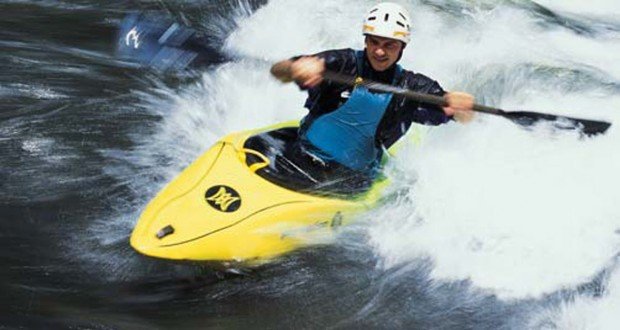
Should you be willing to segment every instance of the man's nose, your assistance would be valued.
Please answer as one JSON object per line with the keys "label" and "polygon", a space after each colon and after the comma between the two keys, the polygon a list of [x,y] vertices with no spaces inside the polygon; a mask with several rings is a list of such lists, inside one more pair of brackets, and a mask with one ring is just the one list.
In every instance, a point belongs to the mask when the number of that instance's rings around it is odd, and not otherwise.
{"label": "man's nose", "polygon": [[385,55],[385,51],[380,47],[379,47],[375,49],[375,54],[378,56],[383,56]]}

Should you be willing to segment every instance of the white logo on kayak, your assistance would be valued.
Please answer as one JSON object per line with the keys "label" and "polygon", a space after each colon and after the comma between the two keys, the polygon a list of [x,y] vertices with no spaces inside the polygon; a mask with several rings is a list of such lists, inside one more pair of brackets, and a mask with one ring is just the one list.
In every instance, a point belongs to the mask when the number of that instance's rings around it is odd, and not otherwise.
{"label": "white logo on kayak", "polygon": [[216,193],[211,196],[207,196],[206,200],[211,202],[215,205],[219,206],[222,211],[226,212],[231,204],[241,199],[238,197],[236,197],[227,191],[225,187],[220,187]]}
{"label": "white logo on kayak", "polygon": [[136,49],[138,48],[140,44],[139,39],[140,35],[136,27],[134,27],[128,32],[125,39],[126,39],[126,45],[131,47],[130,42],[133,42],[133,48]]}

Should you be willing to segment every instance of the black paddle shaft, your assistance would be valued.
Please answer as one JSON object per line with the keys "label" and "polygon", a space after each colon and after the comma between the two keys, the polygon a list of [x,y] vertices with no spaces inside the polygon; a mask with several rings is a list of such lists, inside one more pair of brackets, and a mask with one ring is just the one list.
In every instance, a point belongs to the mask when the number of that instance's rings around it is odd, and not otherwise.
{"label": "black paddle shaft", "polygon": [[[608,122],[569,117],[565,116],[534,112],[520,111],[508,111],[479,104],[474,104],[473,111],[494,115],[501,116],[523,126],[529,126],[541,120],[557,122],[555,126],[564,129],[577,129],[588,135],[603,134],[612,124]],[[412,91],[407,89],[356,78],[333,72],[328,71],[323,74],[325,79],[338,83],[351,86],[362,85],[372,90],[400,95],[418,102],[432,104],[440,106],[447,106],[447,102],[443,97],[422,93]]]}
{"label": "black paddle shaft", "polygon": [[[215,58],[209,50],[199,45],[208,44],[193,29],[164,18],[138,14],[127,15],[123,21],[119,35],[117,56],[161,71],[174,70],[182,70],[191,65],[201,62],[201,58],[213,62]],[[611,123],[600,121],[581,119],[542,113],[519,111],[508,112],[503,110],[482,105],[474,104],[473,111],[502,116],[522,126],[529,126],[541,120],[553,121],[556,127],[564,129],[577,129],[587,135],[591,135],[603,133],[610,127]],[[366,80],[360,80],[350,76],[328,71],[323,74],[325,78],[334,82],[352,86],[361,84],[372,90],[400,95],[420,102],[442,106],[447,106],[446,100],[438,96],[415,92],[410,90]]]}

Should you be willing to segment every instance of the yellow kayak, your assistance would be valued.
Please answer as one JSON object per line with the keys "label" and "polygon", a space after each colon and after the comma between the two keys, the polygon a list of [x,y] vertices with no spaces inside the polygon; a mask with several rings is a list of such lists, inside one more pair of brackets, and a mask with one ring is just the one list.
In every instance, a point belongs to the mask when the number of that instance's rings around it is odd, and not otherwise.
{"label": "yellow kayak", "polygon": [[298,122],[288,122],[260,129],[230,134],[219,141],[164,188],[147,206],[141,215],[130,239],[131,246],[141,254],[164,259],[245,263],[261,263],[300,248],[328,241],[334,229],[349,222],[358,214],[374,206],[388,184],[387,179],[377,180],[368,191],[355,196],[338,196],[299,192],[276,183],[268,177],[259,175],[260,171],[269,166],[270,160],[265,154],[265,150],[256,150],[249,147],[255,137],[266,137],[278,140],[297,131]]}

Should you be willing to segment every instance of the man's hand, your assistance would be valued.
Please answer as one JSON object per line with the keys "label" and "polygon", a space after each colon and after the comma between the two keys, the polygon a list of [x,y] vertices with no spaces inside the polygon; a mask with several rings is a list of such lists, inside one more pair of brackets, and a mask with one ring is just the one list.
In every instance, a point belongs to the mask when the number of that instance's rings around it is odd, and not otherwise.
{"label": "man's hand", "polygon": [[473,119],[474,113],[472,110],[474,103],[474,97],[468,93],[458,92],[449,92],[443,96],[448,105],[445,107],[443,109],[446,115],[453,116],[458,121],[463,123],[467,123]]}
{"label": "man's hand", "polygon": [[325,71],[325,64],[324,60],[317,57],[302,57],[295,61],[288,60],[276,63],[271,69],[271,72],[275,77],[284,82],[296,81],[301,86],[307,88],[312,88],[320,84],[323,80],[323,74]]}
{"label": "man's hand", "polygon": [[307,88],[311,88],[317,86],[322,82],[323,78],[323,74],[325,70],[325,64],[324,60],[316,57],[303,57],[292,63],[291,68],[291,75],[292,79],[302,86]]}

